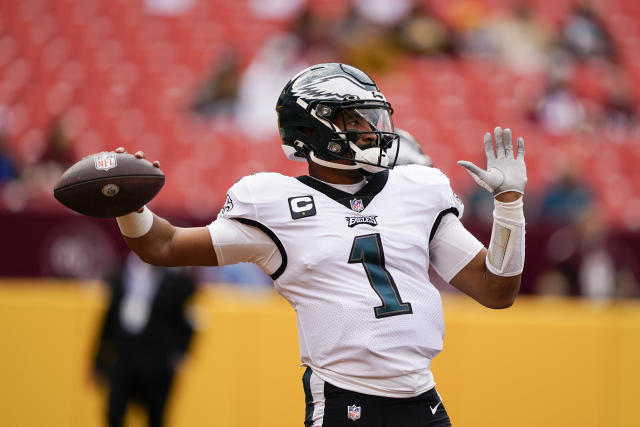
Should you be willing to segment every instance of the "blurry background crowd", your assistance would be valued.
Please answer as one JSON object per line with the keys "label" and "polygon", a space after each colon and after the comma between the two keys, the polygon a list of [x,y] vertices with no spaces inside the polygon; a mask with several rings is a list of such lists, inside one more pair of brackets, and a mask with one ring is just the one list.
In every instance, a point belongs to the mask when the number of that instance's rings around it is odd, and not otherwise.
{"label": "blurry background crowd", "polygon": [[[481,135],[499,125],[525,137],[529,180],[525,202],[527,222],[527,259],[522,292],[612,298],[640,296],[640,127],[638,122],[640,61],[640,3],[634,0],[551,1],[477,0],[253,0],[231,1],[179,0],[12,0],[0,2],[0,216],[4,243],[0,276],[101,278],[124,258],[127,252],[114,221],[91,220],[71,213],[54,201],[51,187],[66,168],[88,154],[123,146],[159,160],[168,178],[165,187],[151,206],[155,211],[185,225],[211,222],[224,202],[226,189],[244,175],[261,171],[304,174],[305,165],[288,161],[280,150],[274,106],[280,90],[295,73],[316,62],[347,62],[371,74],[395,109],[395,125],[412,133],[435,164],[451,178],[453,187],[466,203],[464,223],[488,243],[492,206],[490,198],[454,162],[460,159],[482,162]],[[243,283],[268,283],[260,273],[243,265],[219,270],[201,269],[202,280]]]}

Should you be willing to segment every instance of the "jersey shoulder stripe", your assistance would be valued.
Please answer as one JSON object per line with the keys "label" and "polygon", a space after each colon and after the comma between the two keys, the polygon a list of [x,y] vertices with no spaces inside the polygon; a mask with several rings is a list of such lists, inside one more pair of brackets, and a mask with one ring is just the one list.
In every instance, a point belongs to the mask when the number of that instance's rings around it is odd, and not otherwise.
{"label": "jersey shoulder stripe", "polygon": [[259,229],[269,236],[276,246],[280,253],[282,261],[280,267],[273,273],[269,275],[273,280],[277,280],[280,276],[285,270],[287,266],[288,259],[286,251],[283,244],[277,236],[273,231],[263,224],[257,221],[245,218],[237,217],[239,218],[231,218],[243,224],[255,227]]}

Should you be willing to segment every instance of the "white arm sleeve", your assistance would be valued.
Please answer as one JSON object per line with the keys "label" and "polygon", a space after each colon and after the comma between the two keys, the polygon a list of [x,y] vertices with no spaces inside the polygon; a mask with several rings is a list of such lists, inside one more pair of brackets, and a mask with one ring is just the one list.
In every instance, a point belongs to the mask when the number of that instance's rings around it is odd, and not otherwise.
{"label": "white arm sleeve", "polygon": [[433,238],[429,244],[430,258],[430,263],[438,274],[447,282],[448,282],[477,255],[484,245],[471,234],[454,214],[448,214],[443,217]]}
{"label": "white arm sleeve", "polygon": [[278,248],[273,240],[264,232],[257,228],[231,219],[219,218],[208,225],[215,252],[220,266],[244,262],[251,262],[256,264],[268,274],[273,274],[280,266],[282,262],[282,257]]}

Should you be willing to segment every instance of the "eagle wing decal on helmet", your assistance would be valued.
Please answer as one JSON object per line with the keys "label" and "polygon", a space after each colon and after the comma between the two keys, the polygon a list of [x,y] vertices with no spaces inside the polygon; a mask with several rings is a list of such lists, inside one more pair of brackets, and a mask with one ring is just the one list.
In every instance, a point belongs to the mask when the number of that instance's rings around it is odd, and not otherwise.
{"label": "eagle wing decal on helmet", "polygon": [[317,80],[302,86],[292,88],[292,92],[297,95],[312,99],[319,99],[328,100],[333,99],[337,100],[350,99],[359,99],[357,100],[376,98],[383,100],[385,99],[382,93],[368,90],[359,82],[344,75],[333,75],[317,79]]}

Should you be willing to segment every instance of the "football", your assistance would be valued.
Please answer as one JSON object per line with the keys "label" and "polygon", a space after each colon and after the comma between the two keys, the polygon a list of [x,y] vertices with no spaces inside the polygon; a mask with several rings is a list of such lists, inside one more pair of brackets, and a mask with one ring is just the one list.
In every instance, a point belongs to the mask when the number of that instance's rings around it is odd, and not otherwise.
{"label": "football", "polygon": [[164,173],[147,160],[136,158],[133,154],[110,152],[101,152],[86,157],[76,163],[64,172],[55,185],[54,190],[54,197],[65,206],[77,212],[91,217],[110,218],[124,215],[139,209],[151,200],[160,190],[164,184],[165,178]]}

